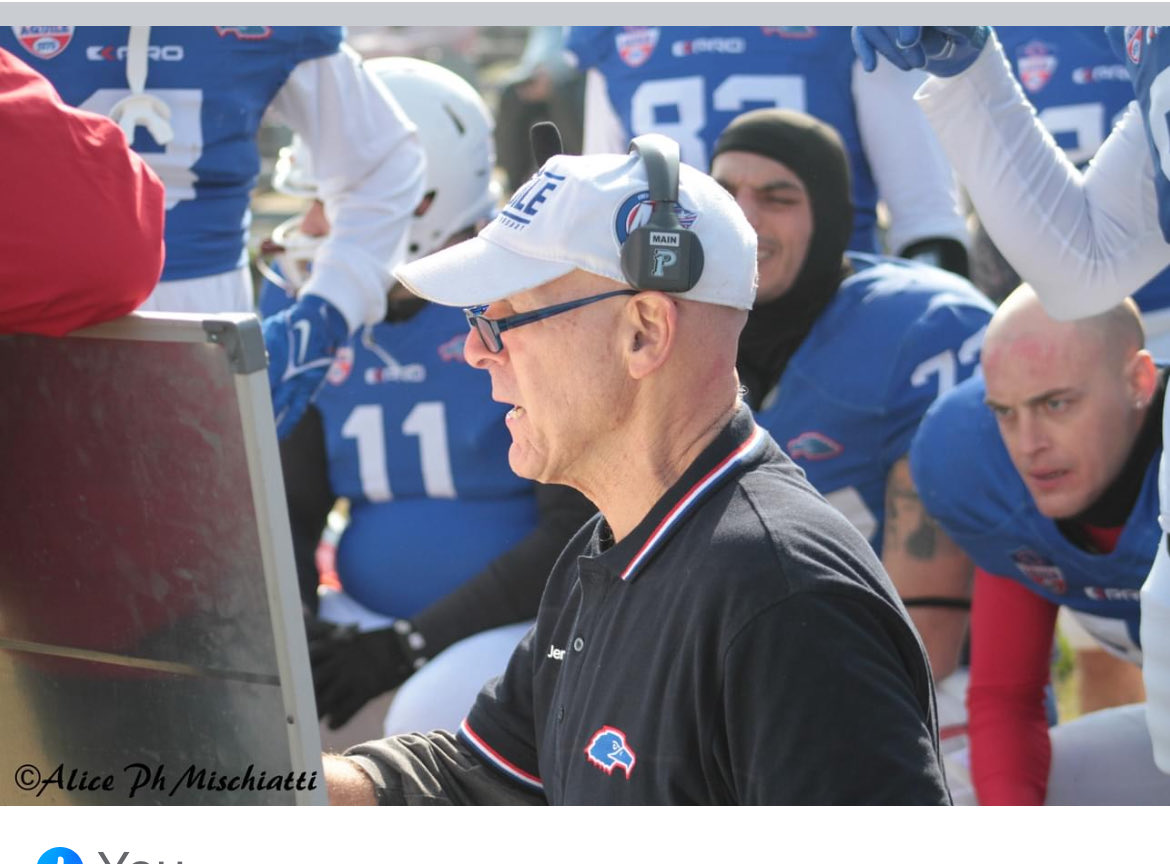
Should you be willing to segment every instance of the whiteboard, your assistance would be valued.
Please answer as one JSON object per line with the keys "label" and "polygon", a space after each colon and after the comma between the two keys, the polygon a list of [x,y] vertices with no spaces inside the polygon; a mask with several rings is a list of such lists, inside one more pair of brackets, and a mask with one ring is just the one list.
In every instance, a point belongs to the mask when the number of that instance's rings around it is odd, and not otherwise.
{"label": "whiteboard", "polygon": [[35,336],[0,336],[0,731],[0,778],[0,804],[189,804],[326,803],[318,732],[261,332],[256,316],[138,313],[58,339]]}

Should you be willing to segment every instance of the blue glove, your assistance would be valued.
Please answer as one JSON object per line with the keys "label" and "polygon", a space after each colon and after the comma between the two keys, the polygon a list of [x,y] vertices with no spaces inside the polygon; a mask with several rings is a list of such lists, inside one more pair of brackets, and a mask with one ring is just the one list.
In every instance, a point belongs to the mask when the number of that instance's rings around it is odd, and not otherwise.
{"label": "blue glove", "polygon": [[336,350],[347,341],[349,334],[346,319],[334,305],[316,295],[305,295],[290,307],[263,320],[262,329],[269,360],[268,370],[278,437],[283,438],[294,428],[322,386]]}
{"label": "blue glove", "polygon": [[851,35],[854,47],[864,69],[871,73],[876,67],[879,53],[899,69],[906,70],[921,68],[938,77],[949,77],[959,74],[975,62],[990,34],[991,28],[987,26],[937,27],[897,27],[853,26]]}

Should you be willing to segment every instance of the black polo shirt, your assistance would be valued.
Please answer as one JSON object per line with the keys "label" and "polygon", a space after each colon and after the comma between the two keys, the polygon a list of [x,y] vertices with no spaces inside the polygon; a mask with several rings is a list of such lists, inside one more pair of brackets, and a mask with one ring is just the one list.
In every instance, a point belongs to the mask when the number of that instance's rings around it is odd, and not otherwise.
{"label": "black polo shirt", "polygon": [[550,804],[796,803],[947,803],[949,799],[939,765],[932,689],[926,655],[879,561],[859,533],[816,492],[745,407],[734,418],[631,534],[615,545],[601,516],[588,523],[569,544],[552,572],[534,627],[512,657],[505,675],[485,687],[458,733],[466,745],[507,777],[544,795]]}

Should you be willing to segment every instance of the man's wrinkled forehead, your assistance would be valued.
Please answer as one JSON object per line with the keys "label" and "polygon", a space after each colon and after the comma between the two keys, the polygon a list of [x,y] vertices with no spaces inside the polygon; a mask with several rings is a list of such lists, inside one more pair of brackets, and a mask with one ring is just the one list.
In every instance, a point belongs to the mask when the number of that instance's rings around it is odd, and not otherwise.
{"label": "man's wrinkled forehead", "polygon": [[998,338],[982,351],[981,360],[988,400],[1003,405],[1025,404],[1053,392],[1083,388],[1101,379],[1099,363],[1090,356],[1094,354],[1091,346],[1080,345],[1074,340],[1052,339],[1051,334],[1032,331],[1017,331],[1010,339]]}
{"label": "man's wrinkled forehead", "polygon": [[581,282],[581,277],[589,275],[578,269],[570,273],[525,290],[509,294],[497,301],[493,305],[506,310],[525,311],[575,298],[581,292],[577,289]]}
{"label": "man's wrinkled forehead", "polygon": [[1001,368],[1006,375],[1014,370],[1052,368],[1051,372],[1069,371],[1097,361],[1100,353],[1098,340],[1087,338],[1075,321],[1057,321],[1047,316],[1038,302],[1033,303],[1030,299],[1025,302],[1016,304],[1014,308],[998,310],[987,330],[981,350],[981,362],[985,368],[992,366]]}

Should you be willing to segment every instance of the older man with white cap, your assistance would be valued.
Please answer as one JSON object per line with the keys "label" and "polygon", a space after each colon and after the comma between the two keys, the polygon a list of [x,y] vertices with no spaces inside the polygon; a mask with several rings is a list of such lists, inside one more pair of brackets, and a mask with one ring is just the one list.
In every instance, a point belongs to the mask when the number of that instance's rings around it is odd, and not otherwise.
{"label": "older man with white cap", "polygon": [[756,236],[731,197],[708,176],[678,163],[677,144],[660,136],[643,136],[627,155],[553,156],[477,238],[398,269],[396,276],[412,291],[434,302],[465,307],[474,332],[465,345],[466,360],[491,374],[493,398],[508,405],[511,468],[522,476],[577,487],[601,510],[568,545],[550,576],[535,626],[518,646],[504,675],[486,684],[458,731],[395,736],[326,759],[326,775],[333,803],[632,803],[948,803],[939,762],[930,670],[920,642],[871,548],[850,524],[818,495],[741,402],[735,367],[738,337],[755,296]]}

